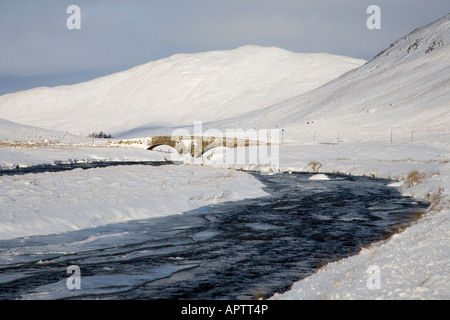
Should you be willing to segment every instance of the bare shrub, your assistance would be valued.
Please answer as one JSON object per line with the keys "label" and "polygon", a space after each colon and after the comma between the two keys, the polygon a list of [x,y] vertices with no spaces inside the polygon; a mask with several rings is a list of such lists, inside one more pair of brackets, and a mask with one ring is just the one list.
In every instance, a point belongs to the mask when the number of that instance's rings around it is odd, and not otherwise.
{"label": "bare shrub", "polygon": [[89,133],[89,137],[94,138],[103,138],[108,139],[112,138],[111,134],[107,134],[102,131],[98,132],[100,133],[94,132],[90,134]]}

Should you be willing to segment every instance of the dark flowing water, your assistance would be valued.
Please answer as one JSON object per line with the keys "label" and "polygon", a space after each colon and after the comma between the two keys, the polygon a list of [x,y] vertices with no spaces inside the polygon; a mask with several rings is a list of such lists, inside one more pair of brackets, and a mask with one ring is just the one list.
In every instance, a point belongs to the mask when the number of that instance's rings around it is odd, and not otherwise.
{"label": "dark flowing water", "polygon": [[21,167],[17,166],[16,168],[4,170],[0,169],[0,176],[5,175],[20,175],[32,173],[57,172],[67,171],[79,168],[84,169],[100,168],[104,167],[119,166],[143,165],[158,166],[175,164],[175,162],[169,161],[104,161],[82,162],[74,162],[66,163],[57,161],[53,164],[45,164],[26,167]]}
{"label": "dark flowing water", "polygon": [[[385,239],[402,225],[408,224],[416,213],[425,210],[426,204],[402,196],[395,188],[387,187],[387,180],[329,174],[330,180],[324,181],[308,180],[311,174],[285,174],[269,175],[254,174],[266,184],[271,196],[207,207],[179,215],[119,224],[56,235],[0,241],[0,299],[251,299],[257,297],[267,297],[287,289],[296,281],[313,273],[324,263],[352,255],[372,242]],[[68,290],[67,281],[75,277],[66,270],[71,265],[76,265],[80,272],[79,289]]]}

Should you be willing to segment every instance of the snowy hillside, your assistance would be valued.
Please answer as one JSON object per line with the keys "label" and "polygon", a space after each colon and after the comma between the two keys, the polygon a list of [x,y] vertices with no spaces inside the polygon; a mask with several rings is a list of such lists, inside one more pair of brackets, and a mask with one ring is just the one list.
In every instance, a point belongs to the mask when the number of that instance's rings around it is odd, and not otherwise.
{"label": "snowy hillside", "polygon": [[192,125],[194,121],[213,121],[240,115],[269,106],[302,93],[312,90],[350,70],[361,65],[364,61],[351,58],[326,54],[299,54],[276,48],[247,46],[229,51],[220,51],[192,54],[178,54],[168,58],[152,62],[121,72],[76,85],[34,89],[0,96],[0,117],[14,122],[85,135],[94,132],[103,131],[114,135],[141,127],[150,127]]}
{"label": "snowy hillside", "polygon": [[219,127],[232,127],[239,123],[247,123],[249,127],[271,128],[282,127],[290,127],[286,132],[288,139],[298,140],[307,139],[312,143],[312,132],[316,131],[317,138],[336,142],[338,130],[345,141],[374,139],[377,132],[387,138],[388,132],[392,130],[397,135],[410,136],[413,130],[424,134],[450,131],[450,15],[443,18],[427,26],[418,29],[398,41],[369,62],[362,66],[315,90],[271,107],[236,119],[212,125]]}
{"label": "snowy hillside", "polygon": [[7,142],[41,143],[79,143],[88,141],[88,139],[84,138],[64,132],[57,131],[44,129],[38,127],[23,125],[18,124],[4,119],[0,119],[0,141]]}

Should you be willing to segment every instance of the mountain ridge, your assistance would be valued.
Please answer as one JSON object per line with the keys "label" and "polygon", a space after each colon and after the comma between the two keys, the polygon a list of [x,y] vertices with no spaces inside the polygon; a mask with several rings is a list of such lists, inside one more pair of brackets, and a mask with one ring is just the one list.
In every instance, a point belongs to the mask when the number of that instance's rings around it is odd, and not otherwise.
{"label": "mountain ridge", "polygon": [[145,126],[189,125],[196,121],[207,122],[240,115],[274,104],[279,101],[313,89],[360,65],[366,61],[323,53],[315,54],[300,54],[273,47],[244,46],[233,50],[214,51],[194,54],[177,54],[167,58],[150,62],[127,70],[74,85],[68,85],[50,88],[38,88],[0,96],[0,117],[14,122],[51,129],[86,135],[94,131],[103,131],[113,134]]}

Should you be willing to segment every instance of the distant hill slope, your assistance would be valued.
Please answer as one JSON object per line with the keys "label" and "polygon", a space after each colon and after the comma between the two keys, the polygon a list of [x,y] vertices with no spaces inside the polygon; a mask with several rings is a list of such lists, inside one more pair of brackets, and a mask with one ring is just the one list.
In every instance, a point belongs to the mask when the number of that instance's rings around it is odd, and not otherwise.
{"label": "distant hill slope", "polygon": [[387,132],[387,130],[402,130],[410,135],[413,129],[432,132],[450,131],[450,14],[446,16],[426,26],[419,28],[397,41],[366,64],[345,74],[317,89],[277,104],[271,107],[237,118],[210,124],[216,127],[227,127],[246,126],[252,128],[291,128],[285,132],[294,140],[299,140],[306,134],[310,142],[313,130],[321,130],[323,134],[329,133],[336,137],[337,132],[347,131],[346,139],[357,139],[365,132],[373,136],[378,132]]}
{"label": "distant hill slope", "polygon": [[32,126],[18,124],[13,122],[2,119],[0,119],[0,142],[18,142],[27,143],[31,142],[36,143],[44,142],[61,143],[74,143],[89,142],[90,139],[67,133],[58,131],[50,130]]}
{"label": "distant hill slope", "polygon": [[150,127],[192,125],[194,121],[214,121],[242,115],[271,105],[316,88],[350,70],[362,65],[365,61],[347,57],[324,54],[299,54],[276,48],[246,46],[234,50],[209,52],[194,54],[178,54],[171,57],[141,65],[128,70],[74,85],[49,88],[43,87],[0,96],[0,118],[24,124],[85,135],[95,131],[101,131],[115,135],[144,126]]}

